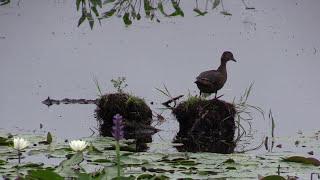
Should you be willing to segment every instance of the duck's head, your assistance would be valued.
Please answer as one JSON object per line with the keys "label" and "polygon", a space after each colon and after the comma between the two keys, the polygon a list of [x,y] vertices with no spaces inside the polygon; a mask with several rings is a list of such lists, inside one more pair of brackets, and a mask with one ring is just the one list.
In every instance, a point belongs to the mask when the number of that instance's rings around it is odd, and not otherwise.
{"label": "duck's head", "polygon": [[231,60],[232,61],[236,62],[236,61],[233,56],[233,55],[230,51],[226,51],[222,54],[221,59],[222,61],[226,62]]}

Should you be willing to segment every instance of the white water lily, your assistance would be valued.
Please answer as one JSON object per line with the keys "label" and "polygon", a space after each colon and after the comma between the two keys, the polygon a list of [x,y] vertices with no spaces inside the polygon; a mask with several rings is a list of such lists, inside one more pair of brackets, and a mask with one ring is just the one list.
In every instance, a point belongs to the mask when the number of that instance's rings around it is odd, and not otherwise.
{"label": "white water lily", "polygon": [[78,151],[82,151],[87,147],[88,143],[86,141],[78,140],[72,140],[69,144],[72,150],[77,152]]}
{"label": "white water lily", "polygon": [[19,151],[24,149],[29,146],[29,142],[26,140],[22,138],[16,137],[15,137],[13,141],[14,145],[14,149],[19,150]]}

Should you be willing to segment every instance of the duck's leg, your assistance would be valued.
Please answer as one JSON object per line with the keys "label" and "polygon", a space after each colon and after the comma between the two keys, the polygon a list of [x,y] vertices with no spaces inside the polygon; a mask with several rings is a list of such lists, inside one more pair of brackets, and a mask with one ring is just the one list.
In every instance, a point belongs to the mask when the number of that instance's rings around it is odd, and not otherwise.
{"label": "duck's leg", "polygon": [[217,91],[215,91],[215,99],[217,99]]}
{"label": "duck's leg", "polygon": [[223,94],[217,97],[217,90],[215,94],[215,99],[218,99],[222,97],[223,95]]}

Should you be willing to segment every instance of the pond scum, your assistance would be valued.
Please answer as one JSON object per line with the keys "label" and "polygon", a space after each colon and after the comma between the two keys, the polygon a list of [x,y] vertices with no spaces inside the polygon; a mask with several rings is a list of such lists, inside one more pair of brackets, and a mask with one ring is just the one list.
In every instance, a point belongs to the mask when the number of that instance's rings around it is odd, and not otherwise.
{"label": "pond scum", "polygon": [[[180,124],[180,130],[175,140],[184,144],[176,147],[179,152],[165,153],[139,152],[146,149],[145,141],[151,141],[151,136],[156,130],[150,126],[152,112],[142,99],[122,92],[104,95],[101,94],[97,103],[96,115],[100,125],[101,137],[86,137],[74,142],[81,142],[81,148],[76,145],[70,146],[68,141],[62,141],[53,137],[49,131],[47,135],[25,134],[13,134],[0,132],[0,173],[3,179],[43,179],[80,179],[84,180],[103,179],[201,179],[294,179],[298,177],[302,179],[315,179],[320,178],[320,161],[314,157],[310,156],[311,154],[290,152],[279,148],[273,151],[259,154],[234,153],[234,148],[241,137],[246,133],[240,120],[246,119],[239,112],[249,113],[246,104],[252,85],[240,99],[240,103],[228,103],[218,99],[207,100],[194,96],[189,96],[189,98],[172,109]],[[319,137],[320,131],[310,135],[300,134],[296,137],[292,136],[288,139],[273,137],[273,141],[285,145],[289,142],[300,142],[300,148],[312,149],[312,153],[316,155],[320,153]],[[115,121],[114,110],[121,115],[121,125],[117,124],[120,130],[115,141],[113,137],[103,137],[114,135],[116,131],[113,125]],[[22,137],[24,143],[27,147],[21,148],[12,140],[16,137]],[[144,141],[144,146],[139,146],[139,141]],[[239,132],[234,141],[235,132]],[[123,83],[118,83],[119,87]]]}

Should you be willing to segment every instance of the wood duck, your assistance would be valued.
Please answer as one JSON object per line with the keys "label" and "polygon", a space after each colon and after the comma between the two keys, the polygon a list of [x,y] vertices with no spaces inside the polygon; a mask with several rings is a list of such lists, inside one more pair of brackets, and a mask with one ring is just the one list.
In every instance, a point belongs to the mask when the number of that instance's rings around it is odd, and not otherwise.
{"label": "wood duck", "polygon": [[236,62],[234,58],[232,53],[228,51],[226,51],[222,54],[221,59],[221,63],[217,70],[211,70],[202,72],[196,79],[195,83],[196,83],[198,88],[200,91],[200,97],[202,93],[215,93],[215,98],[217,98],[217,91],[221,89],[224,85],[227,79],[227,72],[226,65],[229,60]]}

